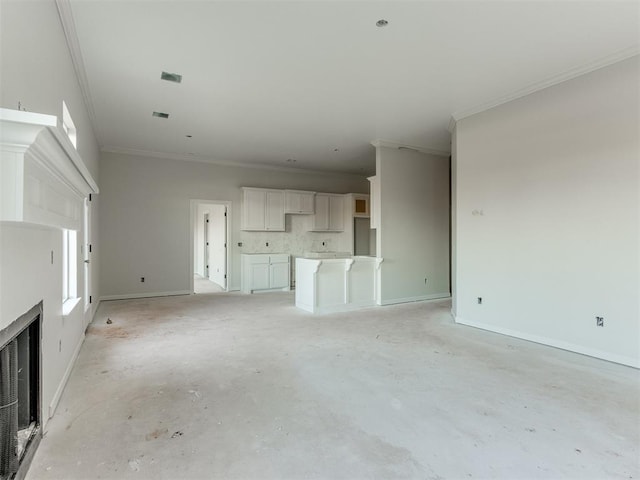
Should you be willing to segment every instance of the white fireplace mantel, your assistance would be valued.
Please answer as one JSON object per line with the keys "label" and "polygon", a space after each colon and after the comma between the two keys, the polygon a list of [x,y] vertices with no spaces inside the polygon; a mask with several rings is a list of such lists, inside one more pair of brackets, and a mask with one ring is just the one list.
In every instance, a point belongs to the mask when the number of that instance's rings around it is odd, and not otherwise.
{"label": "white fireplace mantel", "polygon": [[57,116],[0,108],[0,221],[24,222],[70,229],[79,230],[81,225],[83,199],[91,193],[98,193],[98,187],[75,148],[59,124]]}

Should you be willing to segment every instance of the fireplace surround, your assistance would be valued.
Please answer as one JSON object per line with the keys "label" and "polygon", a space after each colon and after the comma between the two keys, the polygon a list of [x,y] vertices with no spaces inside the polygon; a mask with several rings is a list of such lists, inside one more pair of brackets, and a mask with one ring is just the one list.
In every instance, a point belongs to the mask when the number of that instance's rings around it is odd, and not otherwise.
{"label": "fireplace surround", "polygon": [[43,308],[41,302],[0,331],[0,480],[20,480],[25,476],[42,436],[41,398],[42,386],[42,357],[41,353]]}

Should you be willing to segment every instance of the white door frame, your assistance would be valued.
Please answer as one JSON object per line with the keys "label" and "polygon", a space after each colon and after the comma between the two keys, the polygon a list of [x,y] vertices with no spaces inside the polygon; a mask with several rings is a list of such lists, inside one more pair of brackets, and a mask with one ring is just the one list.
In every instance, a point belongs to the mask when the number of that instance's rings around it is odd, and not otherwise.
{"label": "white door frame", "polygon": [[190,287],[189,289],[192,295],[194,292],[194,272],[195,250],[194,246],[195,240],[195,233],[197,218],[197,210],[199,205],[205,204],[225,205],[227,214],[226,223],[225,241],[227,246],[226,251],[226,275],[227,275],[225,291],[229,291],[229,286],[231,282],[231,274],[232,268],[231,257],[230,228],[229,223],[230,223],[232,203],[228,201],[197,199],[191,199],[190,202],[189,257],[189,269],[190,273],[189,277]]}

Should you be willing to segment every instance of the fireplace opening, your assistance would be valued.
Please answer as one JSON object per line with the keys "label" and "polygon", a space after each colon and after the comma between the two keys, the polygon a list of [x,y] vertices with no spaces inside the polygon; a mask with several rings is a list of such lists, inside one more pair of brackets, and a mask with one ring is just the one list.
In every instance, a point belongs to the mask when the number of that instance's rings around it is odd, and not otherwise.
{"label": "fireplace opening", "polygon": [[0,332],[0,480],[22,479],[25,475],[41,437],[41,338],[42,304],[41,302]]}

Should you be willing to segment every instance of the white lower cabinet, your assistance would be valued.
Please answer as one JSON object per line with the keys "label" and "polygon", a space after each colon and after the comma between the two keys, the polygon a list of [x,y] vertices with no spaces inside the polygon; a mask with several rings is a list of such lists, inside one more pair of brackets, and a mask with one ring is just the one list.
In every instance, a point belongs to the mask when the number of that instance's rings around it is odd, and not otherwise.
{"label": "white lower cabinet", "polygon": [[241,267],[242,271],[241,284],[241,291],[244,293],[252,293],[256,291],[277,290],[290,290],[290,256],[287,254],[242,254],[241,259]]}

